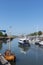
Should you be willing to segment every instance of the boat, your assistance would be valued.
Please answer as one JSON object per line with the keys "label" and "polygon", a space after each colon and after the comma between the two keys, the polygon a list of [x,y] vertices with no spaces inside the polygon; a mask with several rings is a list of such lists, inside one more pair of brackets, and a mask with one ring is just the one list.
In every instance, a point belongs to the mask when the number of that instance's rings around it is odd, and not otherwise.
{"label": "boat", "polygon": [[8,45],[8,49],[6,50],[4,54],[4,58],[8,61],[14,61],[15,63],[16,59],[15,53],[14,55],[11,51],[11,43],[9,38],[8,43],[9,41]]}
{"label": "boat", "polygon": [[39,45],[40,41],[38,38],[36,38],[35,43],[35,45]]}
{"label": "boat", "polygon": [[19,44],[29,44],[30,46],[29,40],[26,38],[22,38],[20,39],[19,40]]}
{"label": "boat", "polygon": [[39,44],[39,46],[43,46],[43,42],[42,40]]}
{"label": "boat", "polygon": [[35,45],[39,45],[40,42],[38,32],[38,25],[37,27],[37,32],[35,38],[36,38],[35,41]]}
{"label": "boat", "polygon": [[16,61],[16,56],[13,54],[12,54],[10,50],[6,50],[5,55],[4,53],[4,58],[8,61]]}
{"label": "boat", "polygon": [[38,31],[36,37],[35,41],[35,45],[39,45],[40,41],[38,33]]}

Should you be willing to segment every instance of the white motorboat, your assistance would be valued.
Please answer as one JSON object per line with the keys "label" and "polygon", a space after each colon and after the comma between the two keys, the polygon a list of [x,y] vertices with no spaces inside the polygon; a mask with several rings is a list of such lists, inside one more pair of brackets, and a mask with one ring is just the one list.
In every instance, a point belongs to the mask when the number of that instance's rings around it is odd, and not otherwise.
{"label": "white motorboat", "polygon": [[20,40],[19,38],[19,43],[22,44],[29,44],[29,40],[26,38],[21,38]]}
{"label": "white motorboat", "polygon": [[40,41],[38,38],[36,38],[35,43],[37,45],[39,45]]}
{"label": "white motorboat", "polygon": [[42,40],[39,44],[39,46],[43,46],[43,42]]}

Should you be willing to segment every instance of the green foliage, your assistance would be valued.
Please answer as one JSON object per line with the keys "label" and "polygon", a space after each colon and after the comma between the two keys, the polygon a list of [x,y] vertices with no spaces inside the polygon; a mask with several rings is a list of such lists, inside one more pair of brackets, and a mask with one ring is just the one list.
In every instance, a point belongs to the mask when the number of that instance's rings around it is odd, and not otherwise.
{"label": "green foliage", "polygon": [[3,34],[4,33],[0,32],[0,36],[3,36]]}
{"label": "green foliage", "polygon": [[34,35],[36,36],[37,35],[42,35],[42,31],[37,31],[39,32],[35,32],[27,35],[35,36]]}
{"label": "green foliage", "polygon": [[42,33],[40,30],[38,33],[39,36],[43,34]]}
{"label": "green foliage", "polygon": [[6,32],[4,35],[1,31],[0,33],[0,36],[2,36],[6,37],[7,36]]}

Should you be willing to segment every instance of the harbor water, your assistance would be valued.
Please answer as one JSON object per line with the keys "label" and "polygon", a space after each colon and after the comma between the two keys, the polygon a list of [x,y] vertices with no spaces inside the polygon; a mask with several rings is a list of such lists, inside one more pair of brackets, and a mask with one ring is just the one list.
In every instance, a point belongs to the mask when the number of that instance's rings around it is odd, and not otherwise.
{"label": "harbor water", "polygon": [[[13,39],[10,43],[11,48],[11,52],[16,55],[16,62],[11,62],[12,65],[43,65],[43,46],[41,47],[37,46],[39,45],[31,44],[30,46],[26,45],[24,45],[24,46],[19,44],[18,41],[18,39]],[[9,45],[9,42],[2,42],[1,40],[0,45],[0,53],[3,54],[4,54],[4,52],[8,49]]]}

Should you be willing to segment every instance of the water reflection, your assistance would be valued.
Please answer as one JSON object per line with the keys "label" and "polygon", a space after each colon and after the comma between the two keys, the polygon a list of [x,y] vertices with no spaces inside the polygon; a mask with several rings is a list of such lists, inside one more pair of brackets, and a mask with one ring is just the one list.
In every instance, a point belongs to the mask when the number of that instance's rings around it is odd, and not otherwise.
{"label": "water reflection", "polygon": [[[9,39],[0,39],[0,50],[1,50],[3,46],[3,42],[5,44],[7,44]],[[13,39],[10,39],[11,42]]]}
{"label": "water reflection", "polygon": [[0,39],[0,49],[2,49],[2,43],[3,43]]}
{"label": "water reflection", "polygon": [[[15,40],[8,42],[8,40],[3,40],[5,41],[1,40],[0,41],[0,50],[1,48],[0,53],[2,53],[3,55],[4,51],[6,51],[7,48],[8,50],[8,46],[10,42],[11,42],[11,52],[15,53],[16,57],[16,62],[11,62],[11,65],[43,65],[43,46],[41,47],[37,46],[33,44],[32,43],[30,47],[27,43],[27,45],[22,45],[18,43],[18,39],[13,39]],[[21,54],[21,52],[22,52],[22,53]],[[26,55],[25,56],[25,54],[26,54]]]}
{"label": "water reflection", "polygon": [[11,65],[16,65],[16,62],[11,61],[11,63],[10,61]]}
{"label": "water reflection", "polygon": [[19,47],[21,52],[25,54],[26,54],[30,47],[30,45],[26,44],[25,45],[21,44],[19,44],[18,47]]}

